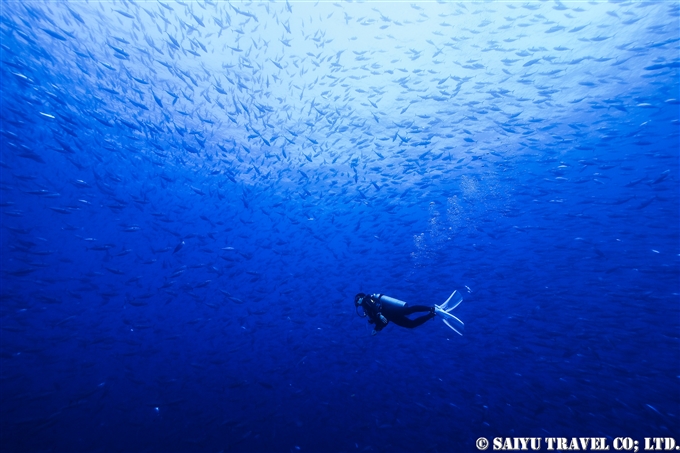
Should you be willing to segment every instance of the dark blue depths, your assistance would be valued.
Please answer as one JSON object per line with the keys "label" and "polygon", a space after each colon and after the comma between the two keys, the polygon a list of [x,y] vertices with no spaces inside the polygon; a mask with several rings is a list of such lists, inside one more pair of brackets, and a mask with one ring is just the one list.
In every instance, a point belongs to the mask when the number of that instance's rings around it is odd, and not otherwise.
{"label": "dark blue depths", "polygon": [[[230,3],[206,2],[2,3],[0,365],[0,448],[4,451],[160,451],[330,452],[337,451],[442,452],[473,451],[476,438],[501,436],[641,438],[680,434],[680,251],[678,105],[678,5],[674,3],[318,3]],[[436,319],[413,331],[390,325],[374,338],[351,304],[356,292],[380,292],[414,303],[442,303],[454,288],[466,299],[455,312],[467,325],[462,338]]]}

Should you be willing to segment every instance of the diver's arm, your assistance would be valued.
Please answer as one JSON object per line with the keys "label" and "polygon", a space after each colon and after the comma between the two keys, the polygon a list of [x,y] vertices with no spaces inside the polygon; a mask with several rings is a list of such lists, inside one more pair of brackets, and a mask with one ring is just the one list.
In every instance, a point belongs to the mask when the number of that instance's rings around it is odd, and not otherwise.
{"label": "diver's arm", "polygon": [[389,320],[379,312],[377,312],[374,320],[373,321],[376,327],[375,328],[376,331],[380,331],[389,324]]}

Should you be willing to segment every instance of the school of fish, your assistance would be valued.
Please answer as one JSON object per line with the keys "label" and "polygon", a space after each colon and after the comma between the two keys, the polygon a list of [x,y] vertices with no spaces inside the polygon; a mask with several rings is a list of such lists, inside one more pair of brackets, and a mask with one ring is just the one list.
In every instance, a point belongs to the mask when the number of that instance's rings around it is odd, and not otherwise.
{"label": "school of fish", "polygon": [[[154,450],[141,440],[125,440],[106,432],[106,420],[119,420],[122,431],[151,426],[165,414],[163,434],[149,434],[159,451],[304,451],[305,432],[343,423],[361,433],[362,442],[330,429],[325,437],[307,441],[308,452],[421,446],[418,436],[396,434],[404,424],[423,430],[455,407],[478,408],[453,417],[468,430],[430,435],[430,449],[471,447],[477,435],[518,428],[509,419],[537,431],[566,416],[555,406],[587,414],[591,392],[582,379],[599,379],[611,395],[633,386],[623,346],[635,343],[655,350],[655,375],[636,374],[647,385],[615,409],[624,426],[643,426],[660,435],[677,426],[680,39],[678,2],[252,2],[198,1],[4,2],[0,11],[0,442],[14,449]],[[472,331],[460,340],[459,365],[444,371],[425,354],[419,370],[384,364],[365,338],[365,320],[356,320],[351,302],[355,292],[385,292],[405,300],[437,298],[437,304],[456,288],[464,292]],[[372,398],[385,390],[372,378],[400,373],[412,382],[432,379],[433,391],[444,396],[443,379],[466,379],[458,400],[429,401],[415,384],[413,400],[389,397],[377,401],[402,401],[376,414]],[[552,364],[561,374],[551,384],[512,368],[516,395],[553,394],[528,407],[503,393],[505,372],[486,368],[491,358]],[[428,341],[429,323],[413,335],[416,340],[398,337],[396,355],[408,363]],[[83,423],[90,428],[81,440],[59,438],[58,430]],[[354,407],[354,379],[374,382]],[[193,402],[227,398],[220,409],[200,410]],[[385,332],[374,342],[386,349],[397,332]],[[617,416],[591,421],[606,432]],[[495,355],[499,331],[510,348]],[[636,313],[624,333],[619,316]],[[554,345],[555,339],[575,335],[572,345]],[[651,333],[650,326],[663,319],[675,320]]]}

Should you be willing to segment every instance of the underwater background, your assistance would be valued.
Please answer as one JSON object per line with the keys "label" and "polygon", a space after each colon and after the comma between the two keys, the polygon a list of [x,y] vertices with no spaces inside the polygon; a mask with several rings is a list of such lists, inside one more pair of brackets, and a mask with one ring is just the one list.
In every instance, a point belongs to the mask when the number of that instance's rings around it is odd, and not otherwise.
{"label": "underwater background", "polygon": [[[479,436],[604,437],[680,437],[680,225],[679,142],[680,5],[676,2],[446,2],[166,1],[1,1],[0,449],[4,452],[353,452],[469,452]],[[413,330],[390,325],[375,336],[352,305],[356,292],[381,293],[415,304],[441,304],[455,288],[465,299],[454,313],[467,324],[461,337],[436,318]]]}

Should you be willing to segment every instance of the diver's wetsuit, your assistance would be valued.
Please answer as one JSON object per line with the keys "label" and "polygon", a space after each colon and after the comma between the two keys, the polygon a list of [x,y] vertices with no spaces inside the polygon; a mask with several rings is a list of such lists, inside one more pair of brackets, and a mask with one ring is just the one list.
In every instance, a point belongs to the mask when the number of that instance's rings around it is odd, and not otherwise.
{"label": "diver's wetsuit", "polygon": [[[390,321],[399,326],[407,328],[414,328],[423,324],[427,321],[435,317],[434,311],[434,307],[430,307],[421,305],[409,306],[407,304],[402,307],[398,307],[387,304],[381,304],[380,300],[369,295],[361,295],[363,298],[361,305],[368,318],[370,324],[375,324],[375,331],[381,331]],[[406,316],[418,312],[427,312],[428,314],[419,317],[415,319],[411,319]]]}

